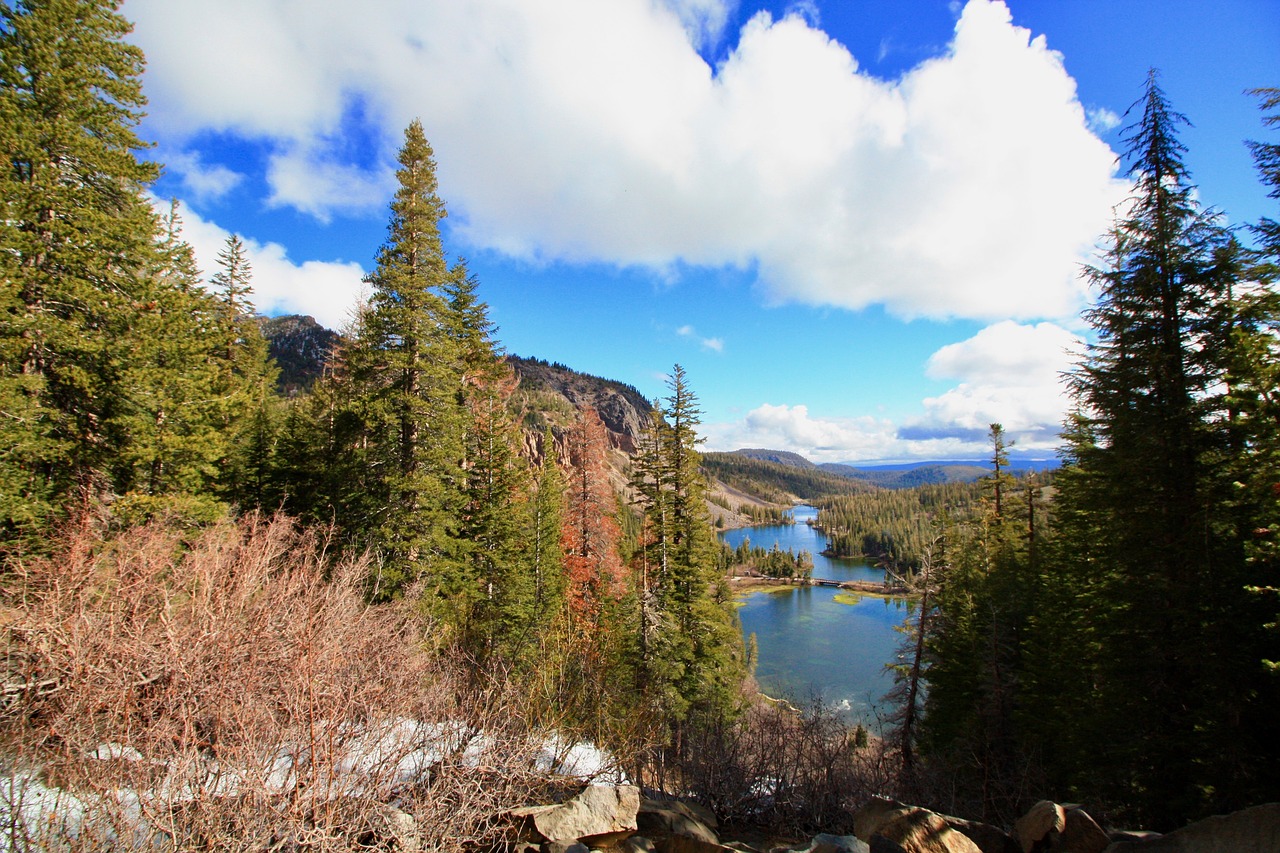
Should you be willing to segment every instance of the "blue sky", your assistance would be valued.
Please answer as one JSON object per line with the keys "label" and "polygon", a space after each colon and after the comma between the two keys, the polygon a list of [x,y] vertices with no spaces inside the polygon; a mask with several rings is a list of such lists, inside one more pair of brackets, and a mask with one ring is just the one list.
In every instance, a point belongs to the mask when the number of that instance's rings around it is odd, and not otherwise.
{"label": "blue sky", "polygon": [[706,448],[768,447],[795,451],[819,462],[981,457],[987,424],[998,420],[1029,455],[1051,456],[1066,404],[1057,379],[1086,330],[1078,319],[1090,296],[1079,274],[1128,189],[1115,164],[1125,109],[1139,97],[1149,67],[1157,67],[1170,100],[1194,123],[1182,136],[1201,198],[1239,224],[1277,213],[1257,179],[1244,139],[1272,139],[1247,88],[1280,84],[1280,4],[1270,0],[969,0],[801,0],[364,0],[126,0],[123,9],[148,57],[149,114],[141,130],[167,171],[155,191],[182,202],[188,237],[206,271],[229,233],[249,244],[260,311],[309,314],[335,328],[350,314],[384,233],[396,151],[409,120],[420,118],[436,153],[449,254],[467,257],[506,349],[630,383],[656,398],[673,363],[682,364],[702,404]]}

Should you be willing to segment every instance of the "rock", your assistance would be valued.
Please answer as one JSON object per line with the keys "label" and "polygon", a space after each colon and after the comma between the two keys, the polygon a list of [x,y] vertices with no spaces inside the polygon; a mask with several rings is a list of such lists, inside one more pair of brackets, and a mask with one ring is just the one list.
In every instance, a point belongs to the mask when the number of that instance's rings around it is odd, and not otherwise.
{"label": "rock", "polygon": [[619,842],[614,849],[620,853],[656,853],[656,849],[652,841],[646,837],[639,835],[633,835]]}
{"label": "rock", "polygon": [[799,853],[869,853],[869,847],[867,843],[852,835],[846,836],[839,836],[828,834],[820,834],[813,837],[806,848],[800,848]]}
{"label": "rock", "polygon": [[772,849],[770,853],[869,853],[870,848],[865,842],[855,836],[838,836],[830,834],[818,834],[805,844],[785,848],[781,847]]}
{"label": "rock", "polygon": [[701,839],[680,835],[670,835],[654,839],[654,848],[657,853],[732,853],[736,849],[716,842],[709,842]]}
{"label": "rock", "polygon": [[870,801],[859,809],[854,816],[854,836],[868,842],[881,825],[885,823],[893,813],[901,812],[907,808],[903,804],[891,799],[878,797],[873,797]]}
{"label": "rock", "polygon": [[904,849],[897,843],[879,835],[874,835],[871,840],[869,847],[870,853],[905,853]]}
{"label": "rock", "polygon": [[687,800],[677,800],[672,802],[672,807],[681,813],[697,821],[713,831],[719,828],[718,820],[714,813],[708,808],[695,802]]}
{"label": "rock", "polygon": [[1000,828],[987,824],[943,815],[944,819],[950,828],[961,833],[967,837],[984,853],[1021,853],[1021,848],[1012,836]]}
{"label": "rock", "polygon": [[1280,850],[1280,803],[1269,803],[1223,816],[1214,816],[1154,839],[1115,842],[1106,848],[1106,853],[1200,853],[1273,853]]}
{"label": "rock", "polygon": [[590,853],[590,848],[586,845],[579,841],[548,841],[542,847],[543,853]]}
{"label": "rock", "polygon": [[888,818],[875,832],[869,841],[872,853],[877,851],[876,839],[882,839],[891,842],[904,853],[983,853],[973,841],[963,834],[950,828],[942,816],[921,808],[908,808],[889,813]]}
{"label": "rock", "polygon": [[605,844],[618,841],[635,832],[637,828],[636,819],[640,804],[639,789],[629,785],[590,785],[571,800],[558,805],[528,807],[511,811],[513,817],[531,819],[533,826],[542,838],[551,842],[580,840]]}
{"label": "rock", "polygon": [[714,825],[715,819],[709,811],[681,801],[666,801],[646,800],[641,804],[637,817],[637,825],[640,832],[657,841],[662,838],[677,836],[689,838],[718,846],[719,840],[715,832],[697,815],[701,812],[710,817],[710,822]]}
{"label": "rock", "polygon": [[1110,843],[1110,838],[1092,818],[1089,814],[1079,807],[1065,807],[1065,825],[1061,833],[1056,850],[1062,853],[1102,853]]}
{"label": "rock", "polygon": [[1162,837],[1162,834],[1153,831],[1141,830],[1114,830],[1107,834],[1112,842],[1135,841],[1143,841],[1152,840]]}
{"label": "rock", "polygon": [[[872,842],[881,828],[917,812],[926,810],[904,805],[898,801],[886,798],[877,797],[872,799],[854,814],[854,834],[863,841]],[[980,853],[1021,853],[1017,843],[1004,831],[994,826],[943,815],[938,815],[950,829],[968,838]],[[891,849],[882,844],[882,849]]]}
{"label": "rock", "polygon": [[421,849],[421,841],[416,821],[411,815],[393,806],[386,804],[382,804],[379,811],[386,832],[391,838],[393,842],[392,848],[403,853],[418,853]]}
{"label": "rock", "polygon": [[1033,853],[1051,833],[1061,833],[1066,824],[1065,811],[1061,805],[1047,800],[1041,800],[1031,807],[1029,811],[1015,823],[1014,834],[1020,845],[1023,853]]}

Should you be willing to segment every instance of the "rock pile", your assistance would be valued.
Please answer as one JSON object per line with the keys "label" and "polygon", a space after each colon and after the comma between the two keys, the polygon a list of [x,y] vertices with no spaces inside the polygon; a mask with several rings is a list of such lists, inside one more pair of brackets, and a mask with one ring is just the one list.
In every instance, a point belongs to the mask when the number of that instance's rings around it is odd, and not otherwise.
{"label": "rock pile", "polygon": [[716,817],[707,810],[690,802],[643,799],[635,786],[591,785],[566,803],[520,809],[511,814],[525,824],[523,853],[589,853],[595,849],[621,853],[1229,853],[1275,853],[1280,850],[1280,804],[1264,805],[1223,817],[1210,818],[1164,836],[1146,832],[1106,832],[1083,808],[1046,801],[1037,802],[1010,830],[948,816],[887,799],[873,799],[854,816],[854,835],[842,836],[820,834],[800,845],[764,848],[719,838]]}

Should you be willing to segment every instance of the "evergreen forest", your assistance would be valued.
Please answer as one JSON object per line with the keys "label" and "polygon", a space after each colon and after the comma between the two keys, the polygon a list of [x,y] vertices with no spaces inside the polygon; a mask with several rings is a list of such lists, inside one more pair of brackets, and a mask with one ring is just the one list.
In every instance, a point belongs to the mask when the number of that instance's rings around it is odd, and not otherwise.
{"label": "evergreen forest", "polygon": [[[477,278],[444,244],[435,155],[419,120],[404,129],[383,245],[370,247],[369,295],[314,369],[273,360],[254,302],[254,273],[241,238],[229,238],[213,270],[199,271],[176,204],[158,206],[150,192],[160,167],[144,158],[142,56],[114,0],[4,0],[0,11],[0,561],[0,625],[6,650],[0,710],[0,778],[104,795],[147,785],[182,755],[181,797],[147,817],[174,849],[239,849],[229,838],[293,838],[269,849],[371,849],[356,827],[393,800],[433,830],[437,849],[495,849],[511,843],[498,816],[552,787],[533,771],[529,743],[595,744],[638,785],[693,797],[728,818],[776,832],[850,828],[852,809],[875,793],[1003,825],[1037,799],[1083,802],[1109,822],[1167,830],[1204,816],[1280,799],[1280,576],[1280,222],[1231,223],[1199,204],[1178,132],[1186,124],[1151,73],[1130,113],[1122,164],[1133,188],[1088,275],[1098,296],[1085,318],[1093,341],[1067,379],[1074,402],[1058,471],[1012,476],[1003,427],[992,423],[983,480],[892,490],[834,473],[700,451],[701,412],[692,379],[676,364],[633,446],[620,446],[591,404],[565,405],[530,377],[553,366],[505,355]],[[765,707],[756,695],[729,579],[741,566],[800,581],[813,570],[805,555],[719,547],[711,514],[716,483],[778,505],[813,500],[837,554],[867,556],[909,576],[916,593],[882,735],[849,731],[822,709]],[[373,730],[424,732],[489,751],[475,760],[461,746],[424,781],[403,782],[396,758],[358,799],[306,795],[335,787],[341,750]],[[1280,142],[1252,142],[1262,184],[1280,200]],[[298,783],[287,798],[268,783],[287,744]],[[1263,128],[1280,129],[1280,89],[1257,90]],[[742,509],[754,521],[778,521],[778,507]],[[122,843],[118,834],[79,840],[100,850]],[[146,760],[96,759],[106,746]],[[26,807],[9,793],[4,814]],[[238,796],[221,796],[234,771]]]}

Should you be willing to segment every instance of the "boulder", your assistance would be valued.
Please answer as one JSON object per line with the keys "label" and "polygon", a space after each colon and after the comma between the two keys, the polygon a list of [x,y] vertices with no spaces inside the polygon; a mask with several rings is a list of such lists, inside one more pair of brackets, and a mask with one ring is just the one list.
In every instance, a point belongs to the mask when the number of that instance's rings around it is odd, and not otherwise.
{"label": "boulder", "polygon": [[[874,797],[854,814],[854,835],[870,844],[882,827],[922,810],[888,798]],[[950,829],[963,835],[971,841],[981,853],[1021,853],[1017,843],[1003,830],[990,825],[943,815],[938,815]]]}
{"label": "boulder", "polygon": [[882,825],[890,819],[890,815],[904,810],[908,807],[895,800],[879,797],[873,797],[854,814],[854,836],[868,842],[878,829]]}
{"label": "boulder", "polygon": [[[870,840],[870,850],[874,853],[880,850],[908,853],[982,853],[981,849],[968,837],[950,827],[942,816],[921,808],[909,808],[891,812],[885,822],[875,831]],[[892,846],[876,842],[889,842]]]}
{"label": "boulder", "polygon": [[1106,853],[1220,853],[1273,853],[1280,850],[1280,803],[1270,803],[1239,811],[1228,815],[1211,817],[1154,839],[1115,842],[1106,848]]}
{"label": "boulder", "polygon": [[683,835],[672,835],[655,838],[653,842],[656,853],[735,853],[737,848]]}
{"label": "boulder", "polygon": [[1022,853],[1018,843],[1010,834],[995,826],[975,821],[971,821],[944,815],[944,819],[950,828],[961,833],[967,837],[984,853]]}
{"label": "boulder", "polygon": [[818,834],[812,838],[806,846],[789,848],[794,853],[869,853],[870,849],[868,844],[855,836],[838,836],[830,834]]}
{"label": "boulder", "polygon": [[534,828],[543,839],[550,842],[568,842],[579,840],[604,844],[615,843],[638,830],[636,819],[640,804],[639,788],[628,785],[590,785],[571,800],[557,805],[538,806],[512,810],[511,816],[530,820]]}
{"label": "boulder", "polygon": [[1047,800],[1041,800],[1031,807],[1029,811],[1015,822],[1014,835],[1020,845],[1023,853],[1029,853],[1041,849],[1049,849],[1043,844],[1052,843],[1051,835],[1055,838],[1065,827],[1066,821],[1065,810],[1061,805]]}
{"label": "boulder", "polygon": [[1055,849],[1061,853],[1102,853],[1112,841],[1107,834],[1088,813],[1078,806],[1069,806],[1064,808],[1065,814],[1065,824]]}
{"label": "boulder", "polygon": [[421,849],[421,841],[416,821],[411,815],[389,804],[381,804],[377,812],[385,834],[390,838],[392,849],[406,853],[418,853]]}
{"label": "boulder", "polygon": [[715,825],[714,815],[702,807],[682,801],[661,801],[645,799],[640,805],[636,820],[639,832],[656,841],[670,837],[683,837],[718,845],[719,839],[711,827]]}
{"label": "boulder", "polygon": [[639,835],[632,835],[618,843],[613,849],[619,853],[656,853],[656,849],[652,841],[646,837]]}
{"label": "boulder", "polygon": [[548,841],[542,847],[542,853],[590,853],[590,848],[586,845],[579,841]]}

